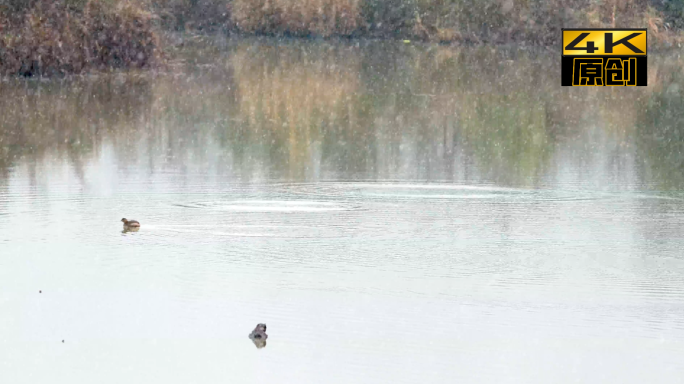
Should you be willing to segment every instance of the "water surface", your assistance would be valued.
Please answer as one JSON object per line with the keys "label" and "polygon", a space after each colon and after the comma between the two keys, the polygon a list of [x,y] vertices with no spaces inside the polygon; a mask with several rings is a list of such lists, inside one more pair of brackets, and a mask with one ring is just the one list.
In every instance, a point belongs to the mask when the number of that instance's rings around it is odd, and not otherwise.
{"label": "water surface", "polygon": [[[653,56],[648,89],[561,89],[556,53],[486,48],[453,48],[372,42],[312,42],[264,40],[232,40],[192,47],[163,74],[111,74],[78,79],[0,82],[0,368],[7,383],[158,383],[303,383],[434,383],[446,380],[485,383],[679,383],[684,373],[684,269],[683,84],[677,56]],[[246,336],[259,321],[268,324],[268,346],[258,350]],[[141,221],[140,232],[122,233],[121,217]]]}

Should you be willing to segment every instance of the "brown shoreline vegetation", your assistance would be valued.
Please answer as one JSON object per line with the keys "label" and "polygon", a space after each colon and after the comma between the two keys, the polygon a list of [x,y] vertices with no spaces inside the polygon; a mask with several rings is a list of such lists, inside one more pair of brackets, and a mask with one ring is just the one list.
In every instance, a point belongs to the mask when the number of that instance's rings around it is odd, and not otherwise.
{"label": "brown shoreline vegetation", "polygon": [[66,74],[79,74],[93,69],[104,70],[116,68],[143,68],[153,66],[159,59],[159,40],[153,21],[154,15],[133,2],[127,1],[115,2],[93,1],[36,0],[13,6],[7,6],[0,11],[0,75],[47,76]]}
{"label": "brown shoreline vegetation", "polygon": [[650,47],[665,47],[680,46],[684,35],[684,2],[651,0],[154,0],[0,0],[0,75],[48,76],[118,68],[147,68],[161,64],[162,40],[159,36],[165,31],[223,31],[231,33],[310,37],[358,37],[395,38],[447,43],[464,43],[546,45],[557,44],[563,27],[648,27]]}

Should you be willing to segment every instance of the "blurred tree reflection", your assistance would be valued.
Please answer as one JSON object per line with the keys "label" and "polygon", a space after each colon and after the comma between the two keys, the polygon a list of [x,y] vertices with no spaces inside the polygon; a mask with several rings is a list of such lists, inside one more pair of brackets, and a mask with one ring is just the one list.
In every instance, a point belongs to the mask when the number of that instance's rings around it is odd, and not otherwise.
{"label": "blurred tree reflection", "polygon": [[[33,163],[55,159],[69,160],[78,174],[106,145],[111,146],[119,168],[200,172],[238,175],[243,181],[258,177],[298,180],[325,178],[407,178],[423,180],[485,181],[514,186],[533,186],[550,173],[558,160],[559,150],[578,140],[584,148],[576,167],[587,167],[587,158],[609,150],[623,156],[639,152],[643,180],[672,188],[682,185],[682,67],[675,62],[654,60],[648,67],[655,75],[647,89],[580,90],[560,87],[556,54],[519,50],[408,45],[383,42],[319,42],[260,39],[232,41],[225,49],[188,47],[190,57],[210,55],[201,61],[181,60],[166,73],[155,77],[134,74],[103,76],[97,78],[50,82],[14,81],[1,83],[0,118],[0,177],[7,178],[8,170],[24,160]],[[595,147],[597,134],[620,151]]]}
{"label": "blurred tree reflection", "polygon": [[636,140],[639,154],[642,158],[641,165],[644,178],[657,184],[658,187],[667,190],[684,188],[684,76],[680,69],[669,72],[656,91],[652,94],[639,114],[637,135]]}

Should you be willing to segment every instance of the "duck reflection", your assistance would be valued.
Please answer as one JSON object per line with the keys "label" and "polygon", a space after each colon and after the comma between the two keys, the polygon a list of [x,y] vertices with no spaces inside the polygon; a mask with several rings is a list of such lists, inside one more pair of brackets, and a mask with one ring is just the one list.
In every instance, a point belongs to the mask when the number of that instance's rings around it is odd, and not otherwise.
{"label": "duck reflection", "polygon": [[249,337],[253,342],[258,349],[264,348],[266,345],[266,339],[269,337],[266,333],[266,324],[259,323],[251,333],[250,333]]}

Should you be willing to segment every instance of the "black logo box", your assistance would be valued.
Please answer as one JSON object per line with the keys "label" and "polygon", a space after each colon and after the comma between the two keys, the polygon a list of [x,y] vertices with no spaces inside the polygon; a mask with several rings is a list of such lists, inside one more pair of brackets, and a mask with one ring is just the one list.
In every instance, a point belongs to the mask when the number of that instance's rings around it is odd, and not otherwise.
{"label": "black logo box", "polygon": [[[623,59],[632,58],[636,58],[637,62],[636,69],[637,86],[647,86],[647,55],[631,56],[620,56],[616,55],[604,56],[585,55],[575,56],[566,56],[562,55],[561,70],[561,86],[573,86],[573,66],[575,58],[602,58],[605,64],[607,58],[618,58]],[[600,30],[611,31],[622,31],[629,30],[642,31],[644,28],[565,28],[562,30],[567,30],[596,31]],[[563,37],[561,34],[561,55],[564,51],[564,45]]]}
{"label": "black logo box", "polygon": [[562,56],[562,64],[561,73],[562,79],[561,86],[573,86],[573,63],[575,58],[583,59],[592,58],[604,58],[604,64],[608,58],[618,58],[623,59],[632,58],[636,58],[636,76],[637,82],[636,86],[647,86],[647,56]]}

